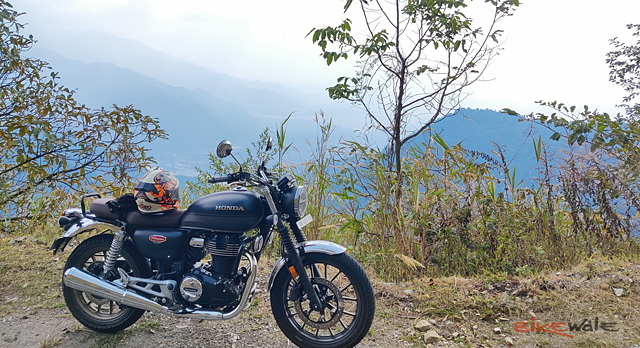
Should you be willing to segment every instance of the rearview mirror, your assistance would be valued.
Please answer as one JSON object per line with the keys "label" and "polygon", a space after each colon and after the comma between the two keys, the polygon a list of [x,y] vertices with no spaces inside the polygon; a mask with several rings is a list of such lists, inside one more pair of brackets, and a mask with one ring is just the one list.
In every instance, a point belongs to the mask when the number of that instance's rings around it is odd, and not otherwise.
{"label": "rearview mirror", "polygon": [[231,142],[228,140],[222,140],[217,147],[216,153],[219,158],[225,158],[231,155],[233,148]]}

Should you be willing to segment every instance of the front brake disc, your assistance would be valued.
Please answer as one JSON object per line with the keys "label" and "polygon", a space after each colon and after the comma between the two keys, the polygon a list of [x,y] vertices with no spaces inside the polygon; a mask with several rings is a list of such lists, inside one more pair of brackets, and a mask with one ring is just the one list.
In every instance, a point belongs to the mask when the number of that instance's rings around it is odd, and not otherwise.
{"label": "front brake disc", "polygon": [[341,293],[338,287],[324,278],[312,278],[311,281],[314,288],[317,292],[323,307],[320,311],[314,311],[310,309],[306,310],[302,309],[302,301],[307,298],[300,296],[295,302],[295,307],[297,312],[304,323],[315,329],[329,329],[336,325],[342,316],[344,309],[344,301]]}

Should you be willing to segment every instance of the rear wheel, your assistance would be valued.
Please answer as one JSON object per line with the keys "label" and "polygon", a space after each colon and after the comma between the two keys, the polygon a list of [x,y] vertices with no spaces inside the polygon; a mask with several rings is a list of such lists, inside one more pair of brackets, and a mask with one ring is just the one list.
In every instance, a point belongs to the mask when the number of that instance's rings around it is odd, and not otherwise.
{"label": "rear wheel", "polygon": [[[109,300],[84,292],[67,287],[63,284],[63,293],[66,304],[72,314],[80,323],[97,332],[112,333],[125,329],[134,323],[144,314],[144,310],[123,306],[116,302]],[[74,267],[100,277],[113,238],[113,234],[102,234],[86,240],[73,250],[66,263],[65,270]],[[111,281],[120,278],[116,268],[121,268],[133,277],[149,277],[151,272],[145,260],[134,248],[130,243],[125,243],[122,249],[121,254],[116,263],[115,269],[107,275],[107,279]]]}
{"label": "rear wheel", "polygon": [[288,269],[284,266],[276,276],[271,291],[271,304],[274,317],[283,333],[295,344],[302,347],[353,347],[365,337],[372,323],[375,311],[375,303],[373,290],[369,280],[360,265],[348,254],[330,255],[313,253],[305,255],[303,262],[305,269],[322,304],[323,308],[319,311],[312,310],[309,300],[297,278],[293,278]]}

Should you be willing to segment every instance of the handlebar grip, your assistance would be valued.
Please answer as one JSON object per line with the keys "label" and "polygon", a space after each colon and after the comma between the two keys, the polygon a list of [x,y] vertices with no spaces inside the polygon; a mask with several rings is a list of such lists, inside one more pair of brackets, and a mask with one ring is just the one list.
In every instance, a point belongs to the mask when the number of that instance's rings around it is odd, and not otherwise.
{"label": "handlebar grip", "polygon": [[230,180],[230,176],[226,175],[228,176],[220,177],[213,177],[209,179],[208,178],[208,183],[216,183],[227,182]]}

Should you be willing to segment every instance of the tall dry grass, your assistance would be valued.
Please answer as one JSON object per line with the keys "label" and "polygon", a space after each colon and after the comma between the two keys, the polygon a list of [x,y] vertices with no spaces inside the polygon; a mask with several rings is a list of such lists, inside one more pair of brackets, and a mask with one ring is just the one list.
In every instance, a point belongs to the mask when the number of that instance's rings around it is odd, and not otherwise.
{"label": "tall dry grass", "polygon": [[[637,256],[639,249],[636,240],[638,229],[639,191],[635,173],[602,154],[570,146],[563,156],[548,155],[542,139],[532,140],[538,161],[538,178],[527,187],[516,180],[516,168],[507,166],[499,147],[491,154],[470,151],[458,145],[451,145],[435,134],[425,142],[413,144],[405,154],[401,202],[394,201],[395,176],[388,171],[389,155],[382,149],[374,147],[364,135],[350,139],[334,139],[331,119],[318,115],[318,137],[307,142],[312,151],[308,161],[298,166],[282,163],[273,167],[276,172],[293,172],[309,190],[309,212],[315,219],[306,229],[308,238],[331,240],[346,246],[359,259],[388,280],[404,279],[418,274],[441,275],[525,275],[546,270],[566,268],[592,256]],[[64,191],[51,198],[42,197],[33,201],[31,209],[38,216],[28,220],[0,222],[3,231],[18,234],[29,234],[50,243],[60,231],[52,227],[63,208],[78,205],[79,194],[72,198]],[[185,207],[193,199],[222,188],[205,183],[209,177],[237,170],[237,163],[224,163],[212,155],[210,167],[199,171],[198,180],[189,184],[184,194]],[[255,168],[262,155],[269,132],[264,131],[252,149],[247,149],[245,168]],[[276,152],[271,159],[281,158],[290,146],[286,142],[285,128],[283,124],[277,132]]]}
{"label": "tall dry grass", "polygon": [[310,190],[310,211],[316,220],[308,228],[308,235],[318,239],[329,239],[348,246],[358,258],[389,279],[403,279],[419,273],[438,275],[461,275],[494,274],[523,275],[544,270],[565,268],[594,255],[638,255],[639,248],[632,233],[637,231],[635,203],[638,191],[633,182],[625,182],[621,175],[613,175],[616,164],[603,159],[596,160],[598,154],[573,146],[563,156],[553,157],[548,154],[541,139],[533,140],[538,162],[538,176],[531,186],[524,186],[516,180],[516,168],[508,168],[499,147],[491,154],[469,151],[458,145],[452,146],[435,133],[427,143],[413,144],[405,155],[402,202],[392,200],[395,183],[387,169],[389,158],[383,149],[374,148],[364,139],[329,142],[333,128],[330,120],[319,116],[318,123],[320,132],[315,142],[309,142],[314,148],[310,161],[296,171]]}

